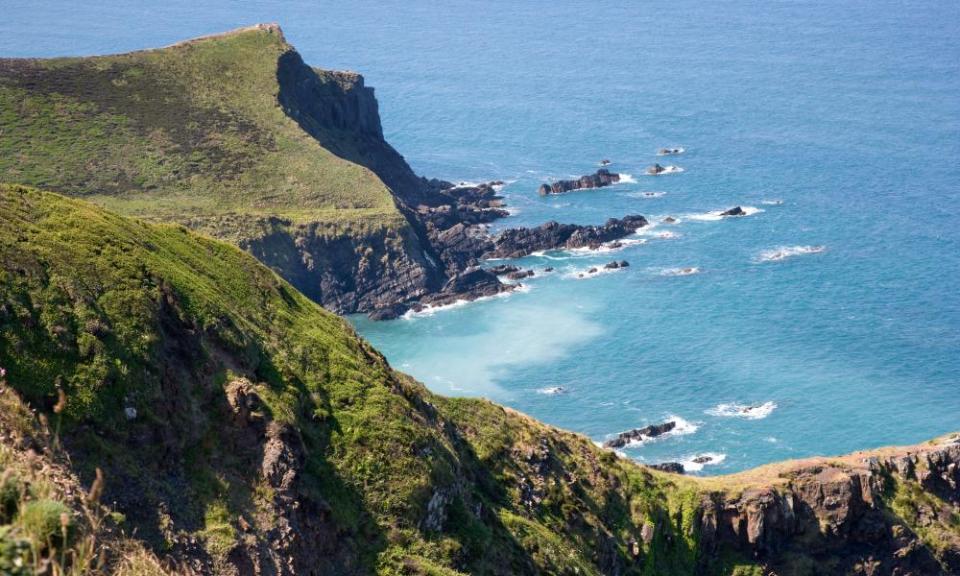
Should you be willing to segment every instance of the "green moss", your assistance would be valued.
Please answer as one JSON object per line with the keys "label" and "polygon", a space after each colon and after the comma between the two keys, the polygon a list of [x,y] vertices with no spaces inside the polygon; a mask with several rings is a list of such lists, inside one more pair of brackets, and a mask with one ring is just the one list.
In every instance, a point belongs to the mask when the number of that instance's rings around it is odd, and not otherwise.
{"label": "green moss", "polygon": [[888,498],[890,510],[905,524],[939,557],[950,550],[955,550],[960,544],[960,515],[948,504],[931,491],[925,490],[916,482],[911,480],[894,479],[891,475],[888,479],[888,486],[892,486],[892,499]]}
{"label": "green moss", "polygon": [[232,523],[232,517],[226,504],[221,501],[214,501],[208,505],[204,515],[204,528],[201,534],[205,539],[207,551],[216,558],[223,560],[236,543],[237,533]]}

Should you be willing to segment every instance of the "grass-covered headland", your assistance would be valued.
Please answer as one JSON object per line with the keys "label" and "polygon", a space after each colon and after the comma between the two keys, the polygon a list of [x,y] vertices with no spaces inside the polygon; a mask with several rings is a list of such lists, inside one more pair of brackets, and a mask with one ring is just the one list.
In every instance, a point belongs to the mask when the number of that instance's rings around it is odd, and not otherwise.
{"label": "grass-covered headland", "polygon": [[249,250],[315,300],[340,313],[370,310],[386,302],[418,297],[442,284],[443,276],[424,255],[424,240],[401,209],[404,199],[414,202],[423,184],[396,151],[384,141],[375,97],[358,74],[320,70],[307,66],[276,25],[261,25],[161,48],[111,56],[43,59],[0,59],[0,182],[26,184],[91,201],[120,213],[157,222],[175,222]]}

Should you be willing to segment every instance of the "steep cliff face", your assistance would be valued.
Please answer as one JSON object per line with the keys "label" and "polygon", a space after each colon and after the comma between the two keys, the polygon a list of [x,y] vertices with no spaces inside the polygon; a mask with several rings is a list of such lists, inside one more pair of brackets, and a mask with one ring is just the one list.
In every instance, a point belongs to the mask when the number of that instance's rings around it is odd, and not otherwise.
{"label": "steep cliff face", "polygon": [[364,312],[391,307],[399,302],[418,299],[439,290],[445,280],[444,272],[428,259],[429,246],[425,247],[412,225],[395,228],[381,227],[370,230],[333,231],[319,223],[295,223],[274,218],[261,223],[260,235],[239,240],[239,246],[272,268],[312,300],[337,313]]}
{"label": "steep cliff face", "polygon": [[430,203],[435,200],[422,179],[416,176],[403,157],[384,139],[378,107],[373,88],[365,86],[363,76],[353,72],[323,70],[307,66],[296,51],[289,51],[278,60],[277,77],[279,88],[278,100],[286,113],[328,150],[341,157],[372,170],[405,203],[412,206],[422,203]]}

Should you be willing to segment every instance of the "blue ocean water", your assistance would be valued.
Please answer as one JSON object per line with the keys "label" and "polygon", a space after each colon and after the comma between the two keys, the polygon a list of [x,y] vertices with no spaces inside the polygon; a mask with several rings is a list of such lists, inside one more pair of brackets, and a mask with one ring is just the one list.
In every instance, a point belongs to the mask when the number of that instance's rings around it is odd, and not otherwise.
{"label": "blue ocean water", "polygon": [[[657,222],[669,214],[681,220],[675,225],[660,224],[617,253],[549,254],[524,260],[530,266],[557,270],[528,281],[524,292],[391,322],[373,323],[357,317],[356,325],[393,363],[440,393],[488,397],[600,441],[614,432],[678,417],[687,423],[682,433],[626,449],[627,455],[648,462],[684,460],[705,452],[726,457],[701,473],[731,472],[775,460],[919,441],[960,427],[960,5],[954,2],[816,1],[726,2],[448,2],[129,2],[98,0],[79,5],[43,0],[4,0],[0,22],[0,56],[31,56],[104,53],[149,47],[262,21],[277,21],[310,64],[358,70],[377,91],[387,137],[420,174],[454,180],[507,180],[504,194],[514,214],[496,226],[534,225],[549,219],[585,224],[638,212]],[[602,157],[634,180],[609,188],[540,199],[535,188],[546,180],[592,172]],[[660,146],[685,146],[686,154],[667,159],[686,171],[656,178],[641,175]],[[626,270],[578,280],[576,272],[615,258],[631,262]],[[708,213],[738,205],[758,209],[746,218],[719,220]],[[824,250],[768,261],[772,250],[822,246]],[[735,405],[766,405],[754,418],[739,417]],[[677,268],[697,268],[697,274],[670,275]],[[559,385],[566,394],[539,393]]]}

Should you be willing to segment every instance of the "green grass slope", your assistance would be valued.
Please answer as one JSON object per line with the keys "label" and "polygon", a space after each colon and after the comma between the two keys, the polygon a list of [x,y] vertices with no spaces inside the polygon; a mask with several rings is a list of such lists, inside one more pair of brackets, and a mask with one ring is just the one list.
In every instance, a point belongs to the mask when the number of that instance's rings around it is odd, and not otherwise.
{"label": "green grass slope", "polygon": [[[17,185],[0,185],[0,368],[0,487],[33,471],[62,469],[89,487],[102,469],[110,511],[84,516],[92,503],[73,488],[20,487],[0,492],[0,567],[52,555],[62,513],[77,536],[66,544],[85,551],[82,558],[99,558],[95,542],[107,542],[104,569],[63,561],[77,573],[160,573],[158,557],[178,574],[763,574],[766,566],[781,574],[947,574],[960,567],[960,493],[957,488],[960,441],[953,437],[914,448],[771,466],[727,478],[698,479],[652,471],[599,449],[586,437],[554,429],[485,400],[441,398],[395,370],[341,319],[319,307],[239,248],[196,235],[182,226],[153,224],[120,216],[89,203]],[[37,532],[33,509],[40,506],[43,531]]]}
{"label": "green grass slope", "polygon": [[[283,62],[300,59],[276,26],[262,25],[225,34],[189,41],[165,48],[104,57],[41,59],[0,59],[0,181],[23,183],[86,198],[125,214],[175,221],[224,215],[270,215],[300,221],[348,222],[403,225],[388,188],[374,172],[346,158],[349,146],[335,155],[336,134],[328,132],[326,148],[281,107],[278,74]],[[349,75],[320,73],[321,84],[350,84]]]}
{"label": "green grass slope", "polygon": [[[83,202],[18,186],[0,186],[0,365],[7,369],[7,380],[31,405],[49,413],[61,389],[66,395],[62,436],[81,477],[90,479],[96,466],[106,470],[109,497],[149,546],[217,572],[267,558],[288,560],[303,573],[600,573],[601,567],[621,567],[643,555],[647,573],[691,572],[697,561],[692,527],[696,493],[690,480],[653,475],[599,451],[584,437],[559,432],[485,401],[439,398],[395,371],[342,320],[318,307],[240,249],[195,235],[181,227],[132,221]],[[644,545],[640,528],[653,520],[666,526],[656,540]],[[276,534],[277,526],[288,526],[295,532],[287,542]]]}

